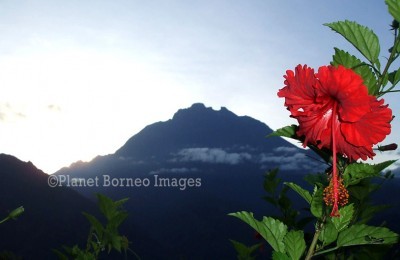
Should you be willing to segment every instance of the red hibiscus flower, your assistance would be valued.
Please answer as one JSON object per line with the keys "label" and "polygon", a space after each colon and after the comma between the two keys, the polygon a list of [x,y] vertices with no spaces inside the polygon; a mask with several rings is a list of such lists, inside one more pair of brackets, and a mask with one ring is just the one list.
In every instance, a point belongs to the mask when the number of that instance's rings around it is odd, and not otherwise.
{"label": "red hibiscus flower", "polygon": [[392,120],[392,111],[384,104],[384,100],[379,100],[374,96],[369,95],[367,87],[363,83],[362,78],[352,70],[341,66],[336,67],[330,66],[320,67],[317,73],[306,65],[297,65],[295,72],[288,70],[285,76],[285,87],[279,90],[278,97],[285,97],[285,104],[293,117],[299,121],[298,137],[304,137],[303,145],[311,144],[320,148],[327,148],[333,152],[333,174],[332,178],[333,202],[333,210],[331,215],[338,215],[339,191],[340,182],[337,175],[336,158],[338,153],[352,161],[362,159],[372,158],[375,154],[372,150],[372,146],[382,141],[391,131],[390,121]]}

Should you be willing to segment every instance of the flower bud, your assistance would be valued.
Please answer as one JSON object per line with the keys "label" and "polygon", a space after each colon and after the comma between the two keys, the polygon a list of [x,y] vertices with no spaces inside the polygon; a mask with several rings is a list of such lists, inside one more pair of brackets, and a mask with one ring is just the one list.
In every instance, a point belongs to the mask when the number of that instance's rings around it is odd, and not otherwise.
{"label": "flower bud", "polygon": [[19,207],[15,209],[10,213],[8,217],[12,219],[16,219],[19,216],[24,212],[24,209],[22,205],[21,207]]}
{"label": "flower bud", "polygon": [[399,29],[399,22],[397,20],[393,20],[391,25],[389,26],[391,26],[391,30],[395,30]]}
{"label": "flower bud", "polygon": [[382,146],[378,146],[377,150],[378,149],[380,151],[389,151],[396,150],[398,146],[396,143],[392,143],[392,144]]}

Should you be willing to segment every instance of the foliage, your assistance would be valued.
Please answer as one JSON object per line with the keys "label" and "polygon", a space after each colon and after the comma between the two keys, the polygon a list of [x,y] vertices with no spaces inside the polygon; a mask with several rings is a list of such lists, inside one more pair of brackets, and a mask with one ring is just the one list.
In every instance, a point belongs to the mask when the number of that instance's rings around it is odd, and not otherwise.
{"label": "foliage", "polygon": [[72,247],[63,247],[65,254],[58,250],[53,251],[58,255],[59,259],[67,260],[71,258],[79,260],[87,260],[98,259],[102,253],[106,251],[108,255],[113,250],[114,250],[120,253],[124,251],[126,255],[129,250],[136,258],[140,259],[133,251],[129,249],[129,241],[126,237],[119,234],[118,229],[119,227],[128,216],[128,213],[121,209],[122,205],[129,199],[126,198],[121,200],[115,201],[101,194],[97,194],[99,208],[106,221],[105,224],[89,213],[83,212],[83,215],[87,218],[91,225],[85,249],[81,249],[77,244]]}
{"label": "foliage", "polygon": [[[330,165],[325,174],[307,175],[306,180],[311,184],[310,191],[292,182],[285,182],[283,187],[279,190],[282,180],[277,177],[278,169],[273,170],[265,175],[264,188],[268,195],[264,197],[266,201],[279,209],[281,216],[264,217],[260,220],[254,217],[253,213],[244,211],[228,214],[245,222],[263,237],[272,249],[272,259],[310,259],[316,255],[325,259],[363,259],[372,257],[381,258],[387,253],[391,246],[398,243],[399,235],[384,226],[372,226],[367,224],[377,212],[386,209],[389,205],[375,205],[371,203],[371,194],[379,189],[384,182],[393,178],[393,174],[389,171],[383,171],[396,161],[392,160],[377,164],[364,163],[351,160],[344,155],[337,154],[325,148],[321,149],[313,145],[308,146]],[[393,45],[389,49],[390,53],[384,64],[380,59],[381,49],[378,37],[371,29],[356,22],[347,20],[324,24],[343,37],[361,54],[361,59],[345,51],[335,48],[331,65],[336,66],[340,65],[351,69],[361,76],[370,96],[380,97],[386,94],[400,91],[394,89],[400,81],[400,68],[392,69],[393,62],[397,59],[400,53],[400,38],[398,34],[400,15],[400,0],[386,0],[388,11],[393,17],[392,29],[394,33]],[[332,170],[332,165],[336,165],[344,188],[351,195],[339,209],[339,215],[330,214],[330,207],[324,198]],[[309,208],[308,217],[298,220],[299,211],[293,208],[292,203],[287,194],[288,190],[292,190],[305,200]],[[303,137],[297,135],[299,127],[295,124],[278,129],[270,135],[291,138],[303,142]],[[235,249],[240,252],[250,253],[254,254],[253,247],[239,246],[236,241]],[[379,146],[375,149],[381,151],[397,149],[397,144]],[[304,226],[311,221],[315,224],[315,231],[310,234]],[[339,192],[339,187],[334,186],[335,192]]]}
{"label": "foliage", "polygon": [[[365,195],[361,200],[354,199],[353,203],[340,208],[340,218],[330,217],[328,208],[323,204],[322,191],[318,186],[327,181],[322,178],[314,178],[314,189],[312,193],[296,184],[289,182],[278,192],[278,188],[281,183],[281,179],[277,177],[278,170],[274,169],[265,175],[264,188],[269,195],[265,197],[267,202],[277,207],[281,211],[281,216],[265,217],[260,221],[256,219],[252,213],[243,211],[229,214],[240,219],[249,225],[264,238],[274,251],[272,259],[301,259],[305,256],[306,242],[311,242],[304,238],[310,238],[313,234],[306,234],[301,230],[315,218],[307,216],[297,221],[300,212],[292,208],[292,202],[287,196],[288,187],[302,197],[310,206],[312,215],[317,218],[316,224],[318,235],[315,242],[317,249],[313,254],[318,255],[335,251],[338,255],[344,253],[346,247],[372,245],[391,245],[397,243],[398,235],[384,227],[375,227],[364,224],[367,209],[375,209],[374,214],[383,208],[370,203],[368,190],[375,189],[372,184],[366,185],[361,181],[357,175],[348,177],[350,187],[366,190]],[[371,168],[376,169],[370,176],[366,175],[362,180],[376,178],[388,180],[387,174],[380,173],[381,167],[391,165],[389,163],[375,165]],[[258,244],[248,248],[242,244],[242,248],[235,246],[239,256],[247,255],[243,252],[255,254],[253,250]],[[352,167],[358,171],[364,167],[364,163]],[[361,250],[359,254],[366,253]],[[283,203],[278,201],[288,201]],[[384,247],[380,250],[389,248]]]}
{"label": "foliage", "polygon": [[254,253],[261,245],[261,243],[254,245],[249,247],[245,245],[244,244],[234,240],[230,240],[234,247],[237,253],[237,258],[240,260],[251,260],[255,259]]}
{"label": "foliage", "polygon": [[0,220],[0,224],[6,222],[7,220],[14,219],[14,220],[18,217],[23,214],[24,210],[24,207],[22,206],[19,207],[13,210],[9,213],[7,217],[2,220]]}

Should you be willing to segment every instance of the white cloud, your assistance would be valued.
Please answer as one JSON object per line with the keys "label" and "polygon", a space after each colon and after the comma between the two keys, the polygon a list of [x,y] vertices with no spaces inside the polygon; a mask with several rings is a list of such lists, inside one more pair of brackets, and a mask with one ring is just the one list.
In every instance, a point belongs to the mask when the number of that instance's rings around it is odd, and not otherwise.
{"label": "white cloud", "polygon": [[[246,152],[239,153],[235,152],[228,152],[220,148],[191,148],[183,149],[176,154],[179,156],[172,161],[190,162],[194,161],[212,163],[222,163],[234,165],[247,161],[251,161],[255,163],[258,163],[264,166],[273,167],[278,167],[283,170],[311,170],[316,171],[321,170],[321,164],[311,160],[303,153],[298,152],[298,149],[290,147],[279,147],[273,150],[280,153],[262,153],[258,155],[252,155]],[[285,154],[290,151],[290,154]]]}
{"label": "white cloud", "polygon": [[57,105],[53,104],[51,104],[46,107],[51,111],[57,112],[61,112],[61,107]]}
{"label": "white cloud", "polygon": [[154,175],[155,174],[172,173],[183,173],[196,172],[200,171],[196,168],[190,168],[183,167],[179,168],[163,168],[152,171],[148,174]]}
{"label": "white cloud", "polygon": [[26,117],[26,115],[23,111],[22,113],[22,109],[10,104],[11,103],[0,103],[0,121],[14,121],[20,119],[22,119]]}
{"label": "white cloud", "polygon": [[250,160],[252,156],[248,153],[231,153],[227,152],[220,148],[186,148],[178,152],[179,159],[177,160],[184,161],[197,161],[211,163],[218,163],[231,164],[233,165],[238,164],[246,160]]}
{"label": "white cloud", "polygon": [[310,160],[305,154],[301,153],[293,153],[295,154],[289,156],[287,155],[262,154],[260,154],[260,163],[264,164],[266,163],[271,164],[276,167],[278,167],[282,170],[314,170],[318,171],[321,165],[320,164],[316,164],[316,162]]}
{"label": "white cloud", "polygon": [[294,147],[290,147],[283,146],[275,148],[274,147],[274,151],[277,152],[292,153],[297,152],[298,150],[298,148]]}

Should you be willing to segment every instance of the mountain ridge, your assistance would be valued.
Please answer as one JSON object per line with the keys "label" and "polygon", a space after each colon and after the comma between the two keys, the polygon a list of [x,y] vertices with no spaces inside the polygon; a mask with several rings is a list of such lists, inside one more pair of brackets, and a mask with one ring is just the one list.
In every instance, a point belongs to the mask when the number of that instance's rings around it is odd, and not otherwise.
{"label": "mountain ridge", "polygon": [[[222,106],[220,110],[216,110],[201,103],[195,103],[191,107],[183,109],[179,109],[170,120],[150,124],[131,137],[119,148],[115,152],[107,155],[95,157],[92,161],[86,162],[79,162],[72,163],[69,167],[65,167],[56,172],[56,174],[63,174],[70,168],[76,168],[84,169],[88,164],[95,163],[102,165],[108,164],[112,161],[124,160],[138,163],[141,162],[149,162],[161,160],[176,160],[173,155],[181,155],[185,152],[209,152],[208,156],[214,155],[218,152],[227,156],[243,155],[246,153],[254,155],[254,160],[257,156],[259,161],[267,160],[270,165],[272,160],[275,160],[276,166],[279,166],[279,160],[284,158],[289,152],[297,155],[310,153],[310,151],[303,150],[281,138],[267,138],[265,137],[273,131],[264,123],[248,116],[239,116]],[[291,164],[285,163],[284,168]],[[281,147],[280,151],[275,150],[279,147]],[[272,155],[271,159],[265,157]]]}
{"label": "mountain ridge", "polygon": [[[249,136],[234,135],[232,129],[244,125],[253,131],[262,130],[264,136],[272,131],[264,123],[265,129],[260,130],[259,124],[264,124],[260,122],[247,116],[239,117],[232,112],[225,108],[218,111],[206,107],[200,103],[195,103],[190,108],[178,110],[170,120],[163,122],[157,122],[146,127],[137,134],[132,137],[120,148],[114,154],[121,156],[133,156],[144,153],[148,156],[152,156],[155,150],[160,153],[173,150],[180,146],[180,148],[201,147],[225,148],[229,146],[233,143],[238,144],[244,144],[249,138]],[[178,134],[177,133],[181,129],[186,129]],[[245,124],[241,121],[248,121]],[[250,132],[248,129],[243,130]]]}
{"label": "mountain ridge", "polygon": [[[93,202],[92,202],[74,190],[63,187],[55,189],[48,186],[48,175],[34,166],[32,162],[25,162],[20,160],[14,156],[6,154],[0,154],[0,175],[2,179],[0,183],[0,213],[3,217],[7,217],[7,212],[22,205],[26,211],[15,221],[11,220],[1,225],[2,235],[0,238],[0,252],[6,250],[14,252],[16,256],[31,257],[31,259],[39,259],[44,257],[48,259],[55,258],[55,255],[51,252],[51,248],[61,248],[62,245],[66,245],[74,243],[83,243],[87,235],[87,231],[83,232],[84,229],[88,230],[89,226],[81,212],[84,210],[90,212],[96,212],[96,208]],[[71,229],[70,226],[80,226],[80,229]]]}

